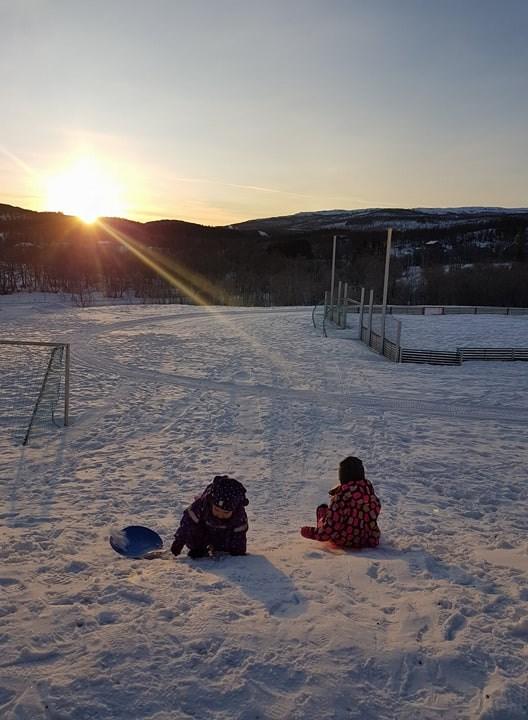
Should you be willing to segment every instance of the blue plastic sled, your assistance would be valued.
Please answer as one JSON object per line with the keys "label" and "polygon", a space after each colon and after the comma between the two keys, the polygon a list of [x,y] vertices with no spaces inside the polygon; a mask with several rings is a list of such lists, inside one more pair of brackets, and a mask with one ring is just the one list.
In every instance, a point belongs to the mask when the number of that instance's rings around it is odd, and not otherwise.
{"label": "blue plastic sled", "polygon": [[111,547],[118,553],[129,558],[142,558],[154,551],[160,550],[163,546],[163,542],[160,536],[154,531],[145,526],[127,526],[123,530],[112,532],[109,539]]}

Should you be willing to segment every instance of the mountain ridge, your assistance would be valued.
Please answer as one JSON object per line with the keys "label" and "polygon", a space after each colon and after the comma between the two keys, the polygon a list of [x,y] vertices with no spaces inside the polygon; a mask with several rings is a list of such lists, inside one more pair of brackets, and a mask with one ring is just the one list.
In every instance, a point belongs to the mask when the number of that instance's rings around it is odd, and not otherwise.
{"label": "mountain ridge", "polygon": [[492,218],[519,216],[528,216],[528,208],[505,208],[494,206],[462,206],[460,207],[432,208],[368,208],[353,210],[341,210],[304,211],[290,215],[263,218],[241,222],[232,225],[235,229],[301,233],[332,229],[363,230],[390,226],[396,229],[411,229],[441,227],[446,227],[468,223],[485,222]]}
{"label": "mountain ridge", "polygon": [[[310,232],[318,230],[345,229],[374,229],[382,225],[386,227],[391,226],[395,229],[409,229],[439,227],[478,221],[500,216],[528,215],[528,207],[509,208],[498,206],[449,206],[443,207],[390,208],[361,208],[352,210],[338,209],[329,209],[313,211],[301,211],[291,214],[257,218],[224,225],[209,225],[172,218],[166,218],[143,222],[123,217],[101,217],[101,221],[121,221],[149,228],[159,227],[169,224],[176,224],[182,227],[251,231]],[[28,216],[41,216],[77,219],[75,216],[53,211],[37,211],[7,204],[0,203],[0,220],[7,220]]]}
{"label": "mountain ridge", "polygon": [[[26,210],[0,204],[0,296],[28,287],[43,292],[69,292],[83,304],[94,287],[110,297],[122,297],[125,292],[146,300],[156,298],[162,303],[196,295],[213,304],[262,304],[310,304],[319,301],[329,286],[331,236],[340,237],[336,271],[351,287],[369,287],[380,293],[388,227],[397,230],[393,238],[390,285],[391,299],[400,304],[413,303],[527,306],[528,209],[501,208],[393,209],[305,212],[290,216],[249,221],[233,226],[207,226],[170,219],[144,222],[109,217],[89,225],[75,216]],[[189,296],[190,283],[196,286]]]}

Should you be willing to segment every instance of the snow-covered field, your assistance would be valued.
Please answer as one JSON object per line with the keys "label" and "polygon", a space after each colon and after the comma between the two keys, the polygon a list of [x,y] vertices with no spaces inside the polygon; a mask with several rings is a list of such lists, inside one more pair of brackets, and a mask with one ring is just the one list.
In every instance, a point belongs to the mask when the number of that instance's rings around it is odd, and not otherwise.
{"label": "snow-covered field", "polygon": [[528,348],[528,316],[524,315],[515,316],[497,315],[474,315],[456,316],[450,315],[416,316],[408,315],[397,317],[402,323],[401,345],[408,348],[444,350],[455,350],[459,347],[521,347]]}
{"label": "snow-covered field", "polygon": [[[311,309],[258,309],[132,306],[80,309],[46,303],[0,303],[1,336],[72,342],[71,427],[37,432],[25,450],[0,437],[0,509],[2,565],[0,571],[0,718],[7,720],[343,720],[444,719],[519,720],[528,718],[528,403],[528,363],[468,362],[456,368],[392,364],[353,339],[355,331],[334,331],[326,340],[311,324]],[[140,522],[157,529],[168,544],[184,507],[215,475],[229,471],[246,485],[250,500],[249,556],[240,559],[128,561],[113,553],[107,542],[110,529]],[[298,528],[313,521],[314,509],[335,482],[338,461],[348,454],[359,454],[382,502],[380,549],[344,552],[300,538]],[[458,341],[475,328],[472,317],[419,318],[421,328],[436,337],[440,319]],[[528,318],[491,318],[495,329],[508,334],[512,325],[526,338]]]}

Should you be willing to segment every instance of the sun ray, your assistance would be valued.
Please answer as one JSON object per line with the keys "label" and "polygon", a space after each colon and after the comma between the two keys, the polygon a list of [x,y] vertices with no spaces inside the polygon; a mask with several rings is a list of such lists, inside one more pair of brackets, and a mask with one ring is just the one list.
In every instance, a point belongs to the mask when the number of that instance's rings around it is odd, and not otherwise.
{"label": "sun ray", "polygon": [[[185,268],[173,259],[162,255],[154,250],[143,247],[138,242],[121,231],[116,230],[109,223],[98,219],[98,225],[142,262],[196,304],[201,306],[215,316],[219,323],[232,330],[236,324],[225,315],[219,315],[209,299],[219,302],[224,296],[224,292],[212,283],[196,273]],[[263,355],[278,369],[283,369],[285,365],[283,358],[278,354],[271,351],[248,333],[242,333],[243,337],[249,345]],[[240,328],[236,326],[237,335],[241,333]]]}

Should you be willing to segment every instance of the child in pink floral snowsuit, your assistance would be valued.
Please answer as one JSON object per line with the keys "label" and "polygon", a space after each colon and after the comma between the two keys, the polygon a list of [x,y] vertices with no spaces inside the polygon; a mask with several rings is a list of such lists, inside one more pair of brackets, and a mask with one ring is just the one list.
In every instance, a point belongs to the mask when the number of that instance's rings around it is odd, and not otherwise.
{"label": "child in pink floral snowsuit", "polygon": [[381,504],[370,481],[365,478],[363,465],[360,459],[355,457],[347,457],[339,464],[339,476],[340,484],[328,492],[332,498],[329,506],[325,504],[317,507],[317,527],[303,526],[300,533],[305,538],[322,541],[330,541],[338,546],[348,548],[376,547],[379,543],[380,533],[377,523],[377,518],[381,509]]}

